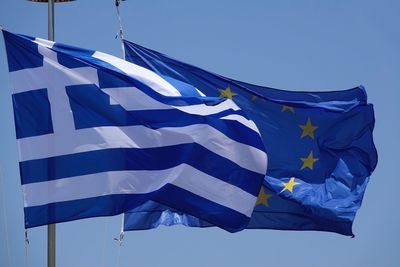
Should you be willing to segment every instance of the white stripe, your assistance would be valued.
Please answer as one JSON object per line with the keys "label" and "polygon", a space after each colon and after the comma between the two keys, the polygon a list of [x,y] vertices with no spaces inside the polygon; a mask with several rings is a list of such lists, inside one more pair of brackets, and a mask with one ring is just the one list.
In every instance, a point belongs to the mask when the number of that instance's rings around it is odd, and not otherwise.
{"label": "white stripe", "polygon": [[242,124],[256,132],[259,133],[259,131],[257,127],[253,121],[251,120],[249,120],[242,116],[237,114],[233,114],[223,117],[221,117],[221,119],[237,121]]}
{"label": "white stripe", "polygon": [[69,201],[115,194],[143,194],[153,192],[159,189],[167,183],[173,184],[197,195],[224,206],[230,208],[250,217],[256,201],[256,197],[237,187],[221,180],[206,174],[186,164],[182,164],[173,168],[159,171],[122,171],[106,172],[61,179],[50,181],[27,184],[23,185],[24,200],[25,198],[24,206],[29,207],[65,201]]}
{"label": "white stripe", "polygon": [[152,89],[161,94],[167,96],[181,96],[180,92],[174,87],[160,76],[153,72],[149,70],[135,64],[128,62],[116,57],[100,52],[96,51],[92,56],[108,63],[114,66],[133,78],[142,82],[147,85]]}
{"label": "white stripe", "polygon": [[236,111],[241,109],[232,101],[230,100],[226,100],[221,103],[217,105],[211,106],[203,104],[194,105],[182,106],[173,106],[176,108],[187,113],[191,114],[202,115],[204,116],[218,113],[227,110],[231,109]]}
{"label": "white stripe", "polygon": [[12,92],[15,93],[25,92],[26,91],[47,88],[49,82],[46,78],[48,75],[43,67],[39,67],[35,68],[24,69],[16,71],[10,72],[10,77],[13,84],[12,88]]}
{"label": "white stripe", "polygon": [[240,166],[258,173],[265,174],[267,166],[267,157],[265,152],[253,147],[232,140],[216,129],[206,124],[196,124],[183,127],[174,127],[162,128],[155,130],[142,126],[112,127],[99,127],[76,130],[66,137],[55,134],[51,134],[33,137],[29,137],[17,140],[19,151],[19,157],[20,161],[45,158],[81,152],[92,151],[110,148],[147,148],[182,144],[196,142],[211,151],[236,163]]}
{"label": "white stripe", "polygon": [[124,109],[128,111],[149,110],[157,110],[174,109],[170,106],[162,103],[158,101],[144,93],[140,89],[133,87],[120,87],[116,88],[111,88],[101,89],[110,96],[110,104],[117,104],[121,105]]}
{"label": "white stripe", "polygon": [[35,40],[33,42],[46,47],[48,48],[52,48],[55,43],[56,42],[40,38],[35,38]]}
{"label": "white stripe", "polygon": [[189,114],[201,115],[204,116],[218,113],[227,110],[231,109],[236,111],[241,109],[232,101],[228,99],[216,105],[208,105],[202,104],[182,106],[170,106],[158,101],[144,93],[140,89],[133,87],[118,87],[116,88],[106,88],[102,90],[112,98],[111,103],[114,104],[118,103],[128,111],[145,110],[167,109],[171,109],[175,108]]}
{"label": "white stripe", "polygon": [[199,90],[200,89],[195,88],[196,90],[200,95],[201,96],[206,96],[204,93]]}

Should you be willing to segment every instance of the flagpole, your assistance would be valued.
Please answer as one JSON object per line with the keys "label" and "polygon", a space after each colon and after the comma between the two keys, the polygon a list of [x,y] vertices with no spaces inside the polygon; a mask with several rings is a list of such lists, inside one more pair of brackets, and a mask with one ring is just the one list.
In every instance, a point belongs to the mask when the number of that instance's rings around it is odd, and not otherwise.
{"label": "flagpole", "polygon": [[[56,265],[56,257],[55,253],[56,249],[56,225],[54,224],[49,224],[47,227],[48,232],[47,249],[47,255],[48,267],[55,267]],[[48,0],[48,40],[53,41],[54,41],[54,0]]]}
{"label": "flagpole", "polygon": [[[49,224],[47,227],[47,266],[50,267],[55,267],[56,265],[56,252],[55,254],[56,248],[56,225],[54,224]],[[48,40],[54,41],[54,6],[55,2],[60,2],[60,0],[30,0],[30,1],[39,3],[43,2],[47,2],[48,4]],[[69,1],[65,1],[63,2],[67,2]]]}
{"label": "flagpole", "polygon": [[48,40],[54,41],[54,0],[48,0]]}

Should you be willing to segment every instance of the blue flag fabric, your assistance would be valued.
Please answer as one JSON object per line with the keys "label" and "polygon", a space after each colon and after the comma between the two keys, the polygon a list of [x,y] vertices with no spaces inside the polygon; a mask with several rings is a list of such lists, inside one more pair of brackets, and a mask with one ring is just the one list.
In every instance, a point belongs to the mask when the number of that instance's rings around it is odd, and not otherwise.
{"label": "blue flag fabric", "polygon": [[155,73],[136,65],[106,54],[3,31],[10,74],[13,85],[12,94],[19,158],[19,163],[24,200],[25,228],[91,217],[116,215],[137,207],[148,201],[155,201],[194,216],[232,232],[243,229],[249,222],[266,172],[267,158],[260,135],[255,125],[233,101],[217,97],[185,96]]}
{"label": "blue flag fabric", "polygon": [[[154,71],[176,87],[185,95],[198,95],[202,93],[208,96],[218,96],[230,99],[237,103],[256,124],[260,130],[264,144],[268,153],[268,169],[248,229],[317,230],[334,232],[346,235],[353,235],[352,224],[357,211],[360,207],[369,178],[377,163],[377,153],[373,142],[372,133],[374,126],[374,115],[373,106],[367,103],[366,92],[362,86],[348,90],[328,92],[294,92],[253,85],[224,77],[174,59],[165,55],[125,40],[124,42],[127,60]],[[149,229],[161,225],[182,224],[188,226],[199,227],[212,226],[200,219],[173,209],[159,203],[151,201],[125,214],[125,230]]]}

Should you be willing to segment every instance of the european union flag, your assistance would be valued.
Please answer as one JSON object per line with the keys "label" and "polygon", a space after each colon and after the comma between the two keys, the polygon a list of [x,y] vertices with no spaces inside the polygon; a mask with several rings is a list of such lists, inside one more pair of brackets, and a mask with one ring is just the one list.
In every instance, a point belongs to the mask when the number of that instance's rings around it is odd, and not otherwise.
{"label": "european union flag", "polygon": [[[154,71],[185,94],[189,95],[204,94],[208,96],[219,96],[231,99],[239,105],[256,124],[260,130],[269,160],[267,173],[250,222],[247,228],[252,229],[313,230],[336,232],[345,235],[353,235],[352,224],[357,211],[360,207],[369,178],[377,163],[377,154],[373,141],[374,115],[373,106],[367,103],[367,94],[362,86],[343,91],[323,92],[292,92],[253,85],[224,77],[173,59],[165,55],[124,40],[127,60]],[[149,202],[125,214],[125,230],[147,229],[163,225],[183,224],[188,226],[201,227],[211,225],[192,216],[181,213],[155,202]]]}

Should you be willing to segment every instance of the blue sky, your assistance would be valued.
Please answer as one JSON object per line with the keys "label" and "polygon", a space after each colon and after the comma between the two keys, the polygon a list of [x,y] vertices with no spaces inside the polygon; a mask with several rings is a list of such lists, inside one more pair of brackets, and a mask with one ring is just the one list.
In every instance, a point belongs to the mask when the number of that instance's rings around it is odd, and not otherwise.
{"label": "blue sky", "polygon": [[[375,106],[376,125],[374,136],[379,155],[378,166],[371,178],[363,203],[354,223],[355,239],[331,233],[261,230],[246,230],[233,235],[219,229],[194,229],[178,226],[126,233],[124,245],[120,248],[113,238],[119,234],[121,217],[97,218],[59,224],[57,228],[57,266],[116,266],[119,261],[120,266],[266,266],[386,266],[400,266],[400,255],[398,251],[400,217],[397,168],[399,163],[400,132],[398,100],[400,96],[400,21],[398,1],[334,1],[322,0],[238,1],[128,0],[122,4],[121,9],[126,38],[132,41],[225,76],[248,82],[282,89],[320,91],[347,89],[362,84],[366,87],[370,102]],[[46,266],[46,226],[28,230],[30,243],[25,253],[22,194],[19,180],[17,152],[11,103],[9,78],[3,41],[0,44],[0,247],[0,266],[24,266],[26,259],[29,266]],[[120,43],[114,38],[118,28],[113,0],[79,0],[75,2],[56,5],[56,41],[97,50],[120,56]],[[9,31],[47,38],[47,4],[34,4],[24,0],[0,0],[0,24]]]}

